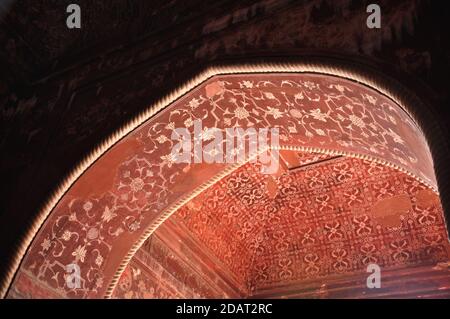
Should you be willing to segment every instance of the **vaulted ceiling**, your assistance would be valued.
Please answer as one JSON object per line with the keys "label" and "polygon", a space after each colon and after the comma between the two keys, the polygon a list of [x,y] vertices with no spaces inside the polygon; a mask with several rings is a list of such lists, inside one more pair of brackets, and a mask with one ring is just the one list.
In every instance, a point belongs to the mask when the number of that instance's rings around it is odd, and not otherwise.
{"label": "vaulted ceiling", "polygon": [[[424,185],[403,173],[370,161],[331,155],[284,152],[284,157],[297,158],[297,164],[278,177],[262,174],[258,165],[246,164],[184,205],[158,229],[133,258],[118,284],[113,296],[133,298],[160,297],[210,297],[263,296],[282,297],[290,290],[296,292],[306,289],[306,296],[312,297],[323,284],[322,293],[327,293],[327,285],[337,277],[348,279],[355,275],[366,274],[367,266],[374,263],[381,267],[384,279],[392,269],[415,269],[423,267],[429,271],[440,262],[448,262],[450,255],[450,247],[438,196]],[[426,278],[419,274],[414,277],[416,284],[407,290],[400,286],[390,293],[400,295],[410,293],[420,298],[431,288],[420,283]],[[445,280],[433,283],[434,296],[450,295],[449,275]],[[209,268],[217,274],[211,281],[204,265],[196,264],[195,254],[209,256]],[[365,278],[355,280],[354,297],[362,297],[360,289],[366,285]],[[211,282],[228,281],[228,290],[215,287]],[[179,263],[179,269],[170,266]],[[331,294],[337,293],[329,288]]]}

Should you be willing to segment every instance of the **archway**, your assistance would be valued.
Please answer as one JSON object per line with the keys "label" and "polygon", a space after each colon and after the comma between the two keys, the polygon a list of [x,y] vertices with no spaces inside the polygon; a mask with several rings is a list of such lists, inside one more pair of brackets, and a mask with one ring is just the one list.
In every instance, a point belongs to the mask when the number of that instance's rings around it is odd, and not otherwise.
{"label": "archway", "polygon": [[[320,65],[307,64],[303,65],[254,65],[211,68],[177,90],[120,130],[87,158],[61,186],[47,205],[23,244],[9,278],[16,274],[9,294],[20,296],[25,286],[35,297],[76,297],[81,298],[111,296],[123,271],[137,250],[160,224],[186,203],[241,167],[243,163],[233,164],[176,164],[170,156],[174,142],[170,138],[172,131],[179,126],[191,128],[193,119],[201,119],[204,127],[214,127],[222,130],[228,127],[280,128],[280,146],[281,150],[330,155],[367,161],[407,176],[419,190],[429,189],[422,197],[432,200],[439,221],[439,244],[444,248],[440,258],[447,258],[448,242],[446,238],[441,206],[438,199],[432,159],[423,134],[408,110],[404,97],[392,88],[385,88],[380,82],[357,72]],[[80,266],[81,287],[68,288],[66,265],[75,263]],[[412,203],[401,206],[408,211],[413,209]]]}

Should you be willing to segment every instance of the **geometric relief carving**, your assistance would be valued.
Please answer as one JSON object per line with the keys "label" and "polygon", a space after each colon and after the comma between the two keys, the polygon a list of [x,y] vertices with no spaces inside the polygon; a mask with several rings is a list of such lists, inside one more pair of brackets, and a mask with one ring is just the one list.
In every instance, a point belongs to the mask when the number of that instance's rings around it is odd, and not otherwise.
{"label": "geometric relief carving", "polygon": [[[229,270],[232,278],[245,285],[245,293],[249,296],[263,290],[284,285],[301,286],[304,281],[324,282],[336,275],[347,276],[364,273],[368,264],[377,263],[384,272],[401,267],[416,267],[448,260],[450,251],[438,196],[404,173],[369,161],[349,158],[291,152],[309,164],[276,178],[276,196],[272,197],[267,187],[267,179],[254,164],[246,164],[186,204],[169,218],[169,227],[183,227],[187,237],[195,239],[200,250],[209,252],[217,258],[217,267]],[[248,196],[252,194],[257,194],[248,206]],[[316,162],[305,160],[312,157]],[[158,229],[153,236],[159,236]]]}

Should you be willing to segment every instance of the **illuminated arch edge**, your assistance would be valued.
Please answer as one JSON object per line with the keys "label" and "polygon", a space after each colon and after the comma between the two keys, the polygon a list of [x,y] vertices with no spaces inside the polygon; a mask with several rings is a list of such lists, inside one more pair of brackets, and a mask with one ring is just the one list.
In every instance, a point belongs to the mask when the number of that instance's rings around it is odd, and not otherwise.
{"label": "illuminated arch edge", "polygon": [[[44,223],[63,196],[85,171],[98,159],[117,143],[161,110],[167,107],[202,83],[215,76],[234,74],[281,73],[306,73],[319,74],[341,78],[359,83],[387,97],[400,107],[412,119],[429,146],[429,143],[418,120],[414,114],[412,106],[423,105],[422,101],[408,91],[398,83],[380,74],[352,65],[342,65],[332,62],[323,62],[310,61],[306,62],[289,62],[285,63],[267,62],[236,64],[220,64],[207,67],[197,75],[188,80],[160,99],[120,128],[99,144],[61,181],[59,185],[51,194],[28,229],[20,242],[7,270],[4,279],[0,285],[0,297],[5,298],[22,261],[35,237]],[[180,207],[222,178],[245,163],[231,165],[165,210],[146,230],[137,242],[136,241],[123,260],[109,284],[104,297],[110,298],[121,275],[136,251],[155,230],[162,223],[174,212]],[[310,147],[283,147],[279,149],[341,155],[374,161],[402,172],[424,184],[439,195],[437,187],[429,183],[406,169],[386,160],[372,156],[343,151],[329,150]]]}

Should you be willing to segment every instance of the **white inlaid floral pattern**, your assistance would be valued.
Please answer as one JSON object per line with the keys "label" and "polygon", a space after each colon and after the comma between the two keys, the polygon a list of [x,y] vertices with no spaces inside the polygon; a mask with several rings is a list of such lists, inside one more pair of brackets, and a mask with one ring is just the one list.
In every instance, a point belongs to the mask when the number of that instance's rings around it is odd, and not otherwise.
{"label": "white inlaid floral pattern", "polygon": [[[422,134],[406,113],[389,99],[368,88],[353,82],[329,76],[310,74],[244,74],[217,76],[204,83],[147,121],[110,150],[91,169],[87,170],[59,202],[34,240],[19,271],[27,273],[37,284],[47,286],[68,297],[85,297],[102,296],[120,262],[140,235],[159,218],[165,209],[206,180],[192,179],[190,174],[198,169],[189,164],[176,164],[170,153],[176,141],[171,140],[171,132],[178,127],[186,127],[193,131],[194,120],[201,120],[203,128],[222,130],[229,127],[279,128],[281,145],[341,152],[369,156],[391,163],[408,171],[432,186],[436,186],[430,155]],[[95,178],[89,179],[90,174],[105,161],[110,153],[133,142],[132,151],[119,162],[108,162],[102,172],[108,182],[103,182],[101,191],[97,191]],[[82,270],[82,289],[69,289],[65,283],[64,265],[77,262]],[[342,196],[344,201],[356,205],[362,200],[358,189],[349,188]],[[263,196],[257,189],[243,194],[243,203],[249,207]],[[309,187],[320,189],[325,182],[322,177],[313,175],[305,177]],[[343,181],[352,177],[352,173],[337,167],[333,172]],[[324,212],[329,209],[328,198],[318,196],[315,200]],[[218,174],[225,166],[201,164]],[[283,261],[284,276],[290,276],[290,263]],[[338,250],[333,254],[342,259],[340,268],[344,266],[345,256]],[[280,217],[268,210],[269,220],[275,221]],[[208,142],[211,131],[205,130],[202,139]],[[249,225],[240,236],[245,237],[253,225]],[[331,236],[340,236],[337,229]],[[383,187],[385,194],[390,190]]]}

